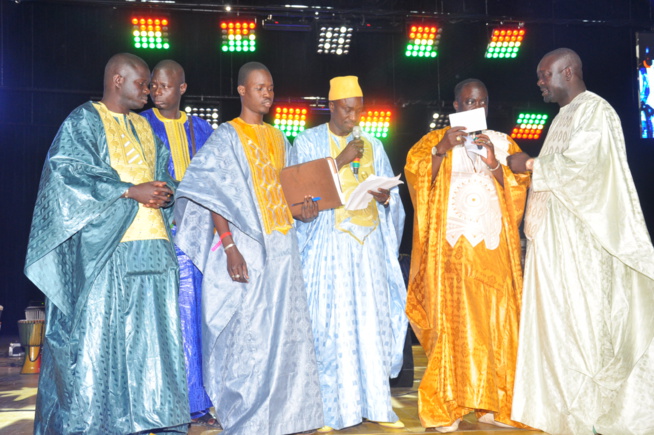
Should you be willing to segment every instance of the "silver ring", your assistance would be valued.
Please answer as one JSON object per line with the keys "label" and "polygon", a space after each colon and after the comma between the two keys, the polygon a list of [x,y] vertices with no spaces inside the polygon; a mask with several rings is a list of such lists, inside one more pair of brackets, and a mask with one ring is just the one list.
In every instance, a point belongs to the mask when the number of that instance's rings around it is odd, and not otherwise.
{"label": "silver ring", "polygon": [[236,274],[235,276],[234,274],[234,278],[239,279],[240,278],[240,274]]}

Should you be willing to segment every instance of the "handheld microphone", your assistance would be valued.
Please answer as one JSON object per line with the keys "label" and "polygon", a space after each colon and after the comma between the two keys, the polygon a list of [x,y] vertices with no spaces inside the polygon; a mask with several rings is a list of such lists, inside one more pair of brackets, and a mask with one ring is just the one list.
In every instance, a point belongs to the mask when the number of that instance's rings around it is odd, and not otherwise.
{"label": "handheld microphone", "polygon": [[[360,165],[360,159],[361,158],[357,157],[352,161],[351,165],[354,176],[358,178],[358,173]],[[361,138],[361,128],[358,126],[354,126],[352,132],[353,136],[355,140],[360,140]]]}

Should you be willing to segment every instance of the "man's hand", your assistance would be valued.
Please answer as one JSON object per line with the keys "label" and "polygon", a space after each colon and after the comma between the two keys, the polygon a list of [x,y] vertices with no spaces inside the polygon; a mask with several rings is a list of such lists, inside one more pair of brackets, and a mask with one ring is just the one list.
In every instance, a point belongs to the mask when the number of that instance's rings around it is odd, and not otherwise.
{"label": "man's hand", "polygon": [[390,190],[379,188],[377,192],[370,190],[367,192],[370,194],[374,197],[377,202],[385,206],[387,206],[390,199]]}
{"label": "man's hand", "polygon": [[498,163],[494,151],[494,146],[491,141],[489,137],[485,134],[478,134],[472,142],[478,146],[486,148],[487,152],[487,157],[481,157],[480,155],[482,161],[489,167],[492,169],[497,167]]}
{"label": "man's hand", "polygon": [[436,145],[439,154],[443,154],[447,152],[456,146],[464,144],[465,137],[468,134],[464,131],[466,127],[453,127],[446,131],[441,141]]}
{"label": "man's hand", "polygon": [[145,207],[157,209],[170,205],[174,192],[162,181],[153,181],[131,186],[128,190],[128,197],[144,205]]}
{"label": "man's hand", "polygon": [[356,158],[360,158],[363,156],[364,144],[363,140],[359,139],[356,139],[349,142],[348,144],[343,150],[336,158],[335,160],[339,169],[345,165],[350,163]]}
{"label": "man's hand", "polygon": [[246,283],[249,281],[248,269],[245,261],[242,255],[235,245],[225,249],[225,253],[227,257],[227,269],[233,281],[237,282]]}
{"label": "man's hand", "polygon": [[306,195],[301,207],[301,216],[296,218],[297,219],[305,223],[311,222],[318,216],[319,210],[318,203],[315,201],[313,201],[313,197]]}
{"label": "man's hand", "polygon": [[507,156],[507,162],[512,172],[517,173],[525,172],[531,169],[527,167],[527,163],[531,158],[532,162],[532,167],[533,169],[533,160],[528,154],[524,152],[519,152],[521,153],[517,153]]}

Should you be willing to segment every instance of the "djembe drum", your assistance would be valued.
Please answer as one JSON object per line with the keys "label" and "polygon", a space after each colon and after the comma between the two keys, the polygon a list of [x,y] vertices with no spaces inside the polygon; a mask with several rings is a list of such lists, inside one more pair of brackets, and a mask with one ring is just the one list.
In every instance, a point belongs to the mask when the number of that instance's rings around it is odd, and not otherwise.
{"label": "djembe drum", "polygon": [[41,358],[41,350],[44,336],[45,324],[45,320],[19,320],[18,325],[20,342],[26,351],[24,363],[20,373],[25,374],[37,374],[40,372]]}

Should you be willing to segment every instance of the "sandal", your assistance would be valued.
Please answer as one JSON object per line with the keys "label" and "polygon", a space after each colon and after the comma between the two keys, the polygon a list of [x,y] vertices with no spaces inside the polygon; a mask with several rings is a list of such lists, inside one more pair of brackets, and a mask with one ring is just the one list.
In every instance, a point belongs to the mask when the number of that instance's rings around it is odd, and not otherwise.
{"label": "sandal", "polygon": [[218,429],[222,429],[222,427],[217,419],[208,412],[202,416],[196,419],[191,419],[191,425],[198,426],[204,426]]}

